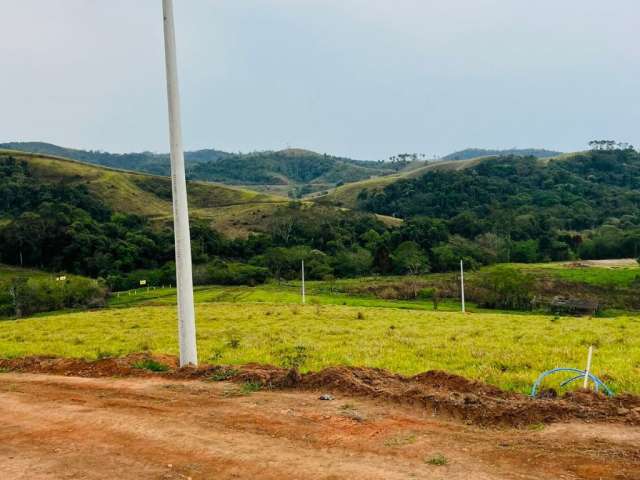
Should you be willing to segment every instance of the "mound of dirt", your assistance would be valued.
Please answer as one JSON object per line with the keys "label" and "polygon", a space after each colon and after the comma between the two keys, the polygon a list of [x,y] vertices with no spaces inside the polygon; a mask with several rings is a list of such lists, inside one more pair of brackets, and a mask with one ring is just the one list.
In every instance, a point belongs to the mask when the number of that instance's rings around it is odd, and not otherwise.
{"label": "mound of dirt", "polygon": [[[133,376],[161,376],[179,379],[202,379],[260,383],[264,388],[279,389],[295,388],[327,391],[353,396],[361,396],[417,406],[464,422],[488,426],[519,426],[579,419],[590,421],[624,423],[640,426],[640,396],[625,394],[611,398],[592,392],[581,391],[568,393],[563,396],[532,399],[527,395],[503,391],[493,386],[440,371],[430,371],[409,377],[378,369],[351,367],[334,367],[315,372],[301,374],[296,370],[258,364],[249,364],[242,366],[216,366],[204,365],[197,368],[178,368],[176,357],[142,354],[91,361],[45,357],[33,357],[0,360],[0,369],[14,371],[88,377]],[[169,369],[163,372],[150,371],[149,360],[164,365]]]}
{"label": "mound of dirt", "polygon": [[167,367],[169,372],[178,368],[178,361],[176,357],[167,355],[132,354],[125,357],[100,359],[95,361],[88,361],[83,359],[48,357],[26,357],[14,359],[0,359],[0,369],[19,372],[54,374],[59,375],[82,377],[145,376],[152,375],[151,371],[142,367],[145,361],[152,360]]}

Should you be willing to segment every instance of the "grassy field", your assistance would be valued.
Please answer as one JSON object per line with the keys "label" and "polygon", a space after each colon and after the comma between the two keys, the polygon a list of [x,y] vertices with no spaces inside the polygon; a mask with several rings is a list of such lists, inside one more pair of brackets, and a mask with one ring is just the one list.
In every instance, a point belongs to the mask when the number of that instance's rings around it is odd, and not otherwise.
{"label": "grassy field", "polygon": [[[232,287],[216,286],[195,287],[195,302],[200,303],[275,303],[293,304],[301,302],[300,286],[294,283],[286,284],[269,283],[255,287],[239,286]],[[306,302],[311,305],[337,305],[366,307],[379,307],[421,310],[433,310],[433,305],[431,301],[407,300],[386,300],[364,295],[353,295],[338,291],[330,292],[326,282],[306,282]],[[109,307],[153,306],[164,305],[172,305],[176,303],[176,290],[172,288],[143,289],[117,293],[109,299]],[[442,311],[460,311],[460,305],[458,301],[447,299],[440,301],[438,309]],[[475,309],[473,304],[467,304],[471,310]]]}
{"label": "grassy field", "polygon": [[[531,273],[555,277],[569,282],[608,287],[628,287],[640,282],[640,265],[633,259],[624,259],[608,261],[587,261],[546,263],[538,264],[510,264],[511,268]],[[614,266],[605,266],[610,262]]]}
{"label": "grassy field", "polygon": [[[199,358],[205,362],[231,364],[258,362],[287,366],[299,364],[302,370],[314,370],[333,365],[345,365],[379,367],[406,374],[412,374],[431,369],[440,369],[491,383],[507,389],[526,392],[541,370],[562,366],[583,368],[588,345],[596,347],[593,371],[618,391],[640,392],[640,317],[599,318],[595,319],[491,313],[468,314],[340,305],[292,305],[261,303],[234,303],[220,302],[197,304]],[[11,357],[37,354],[59,356],[93,358],[144,351],[177,354],[175,307],[169,305],[106,309],[101,311],[59,314],[21,320],[0,322],[0,356]]]}
{"label": "grassy field", "polygon": [[39,270],[29,269],[23,268],[2,264],[0,264],[0,280],[6,280],[17,277],[36,277],[41,278],[49,276],[55,276],[55,275]]}

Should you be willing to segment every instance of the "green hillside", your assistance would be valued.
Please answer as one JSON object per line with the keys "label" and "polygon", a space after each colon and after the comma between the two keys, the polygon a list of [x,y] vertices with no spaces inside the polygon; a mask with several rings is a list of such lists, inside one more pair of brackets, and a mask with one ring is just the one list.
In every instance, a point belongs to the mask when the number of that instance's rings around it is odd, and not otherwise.
{"label": "green hillside", "polygon": [[[268,151],[248,153],[229,153],[211,149],[185,152],[187,177],[192,180],[202,180],[247,187],[258,191],[271,191],[286,195],[299,196],[316,191],[328,189],[338,184],[346,183],[392,173],[404,164],[399,162],[360,161],[317,153],[301,149],[288,149],[280,151]],[[170,175],[170,163],[168,154],[159,154],[150,152],[115,154],[106,152],[71,149],[41,142],[13,142],[0,145],[0,149],[6,149],[67,158],[112,168],[136,171],[166,176]]]}
{"label": "green hillside", "polygon": [[[172,215],[171,196],[171,178],[100,167],[68,159],[45,155],[5,151],[0,150],[0,159],[12,158],[28,163],[31,175],[38,181],[72,186],[79,185],[85,186],[92,195],[116,212],[132,213],[152,219],[168,218]],[[231,214],[235,207],[243,207],[239,210],[245,211],[250,207],[266,204],[276,204],[286,202],[285,198],[212,183],[198,182],[188,182],[189,201],[194,216],[207,218],[211,216],[207,209],[225,207]]]}
{"label": "green hillside", "polygon": [[[426,218],[441,222],[449,234],[457,236],[458,248],[452,248],[453,252],[467,249],[467,256],[481,256],[469,253],[475,248],[487,249],[504,261],[516,260],[525,262],[579,258],[604,258],[639,257],[640,250],[640,154],[631,148],[610,150],[597,150],[543,159],[532,157],[504,156],[436,164],[425,167],[419,176],[404,175],[393,182],[349,192],[350,205],[372,212],[389,215],[405,219]],[[341,192],[333,193],[338,199]]]}
{"label": "green hillside", "polygon": [[504,156],[508,155],[525,156],[531,156],[539,158],[546,158],[561,155],[562,152],[554,151],[543,149],[528,148],[520,149],[516,148],[510,149],[491,149],[470,148],[454,152],[443,157],[442,160],[466,160],[479,157],[492,156]]}
{"label": "green hillside", "polygon": [[[170,176],[170,163],[169,154],[148,152],[117,154],[94,150],[85,150],[68,148],[44,142],[7,142],[0,145],[0,149],[12,150],[60,157],[113,168],[142,172],[166,176]],[[227,155],[228,153],[210,149],[184,153],[187,166],[201,162],[214,161]]]}
{"label": "green hillside", "polygon": [[[145,270],[144,276],[158,283],[174,283],[171,187],[169,178],[100,167],[57,157],[0,150],[0,262],[37,268],[53,272],[62,271],[106,279],[112,289],[130,288],[139,276],[136,271]],[[238,282],[242,283],[263,282],[269,274],[281,278],[285,263],[288,272],[298,273],[300,260],[309,257],[309,278],[369,272],[373,262],[372,252],[363,248],[371,241],[363,234],[379,235],[399,224],[398,220],[305,202],[291,202],[285,198],[204,182],[189,182],[188,187],[190,206],[193,262],[197,265],[197,281]]]}
{"label": "green hillside", "polygon": [[465,160],[447,161],[436,161],[417,165],[412,165],[396,173],[383,176],[346,184],[337,187],[324,194],[320,194],[310,197],[317,202],[325,204],[330,204],[351,209],[358,208],[358,195],[365,189],[370,192],[378,191],[389,185],[401,180],[417,178],[432,170],[460,170],[476,164],[488,157],[480,157]]}

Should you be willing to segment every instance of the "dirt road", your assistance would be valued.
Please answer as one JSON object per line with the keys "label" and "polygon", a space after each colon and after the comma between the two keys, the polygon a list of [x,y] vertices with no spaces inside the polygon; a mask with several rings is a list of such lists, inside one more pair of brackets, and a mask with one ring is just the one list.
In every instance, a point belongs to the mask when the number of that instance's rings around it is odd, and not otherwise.
{"label": "dirt road", "polygon": [[433,416],[424,409],[337,395],[333,401],[319,401],[317,392],[271,391],[248,393],[235,384],[148,378],[113,379],[6,373],[0,375],[0,479],[245,479],[545,479],[640,479],[640,427],[610,424],[564,423],[532,429],[481,429]]}

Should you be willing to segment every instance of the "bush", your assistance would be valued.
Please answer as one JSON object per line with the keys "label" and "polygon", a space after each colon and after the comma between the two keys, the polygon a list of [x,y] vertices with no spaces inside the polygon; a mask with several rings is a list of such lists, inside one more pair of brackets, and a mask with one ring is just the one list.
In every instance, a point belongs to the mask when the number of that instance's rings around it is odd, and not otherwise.
{"label": "bush", "polygon": [[430,300],[433,304],[434,310],[438,309],[440,298],[440,292],[435,288],[424,288],[418,291],[417,298],[421,300],[426,301]]}
{"label": "bush", "polygon": [[146,280],[146,286],[176,285],[175,264],[172,262],[165,264],[162,268],[154,269],[144,269],[136,270],[126,274],[115,275],[111,275],[106,278],[106,282],[111,291],[122,291],[140,288],[140,280]]}
{"label": "bush", "polygon": [[497,308],[513,310],[531,310],[533,299],[533,277],[514,268],[502,266],[494,268],[490,271],[479,276],[477,282],[474,286],[474,293],[475,299],[481,306],[489,308]]}
{"label": "bush", "polygon": [[0,285],[0,289],[4,292],[0,297],[0,315],[20,317],[28,316],[37,313],[72,308],[93,308],[105,306],[108,289],[99,281],[81,277],[69,277],[63,281],[57,281],[52,278],[37,278],[17,277],[9,280]]}
{"label": "bush", "polygon": [[208,279],[212,284],[233,285],[255,285],[264,283],[268,277],[270,271],[266,268],[261,267],[235,262],[217,262],[208,266]]}

